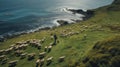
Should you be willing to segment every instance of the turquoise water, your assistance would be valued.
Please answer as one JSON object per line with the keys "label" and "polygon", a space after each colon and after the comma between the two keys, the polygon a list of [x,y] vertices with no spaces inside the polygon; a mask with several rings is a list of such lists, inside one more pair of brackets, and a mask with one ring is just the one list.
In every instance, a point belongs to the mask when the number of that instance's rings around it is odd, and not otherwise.
{"label": "turquoise water", "polygon": [[80,17],[83,15],[74,15],[70,13],[65,11],[64,8],[68,8],[81,9],[87,10],[88,9],[93,9],[110,4],[111,4],[113,0],[63,0],[65,1],[61,0],[0,0],[0,36],[7,35],[18,34],[24,32],[28,32],[39,29],[40,28],[56,26],[60,25],[56,22],[54,21],[57,19],[63,19],[67,20],[72,19],[81,19]]}

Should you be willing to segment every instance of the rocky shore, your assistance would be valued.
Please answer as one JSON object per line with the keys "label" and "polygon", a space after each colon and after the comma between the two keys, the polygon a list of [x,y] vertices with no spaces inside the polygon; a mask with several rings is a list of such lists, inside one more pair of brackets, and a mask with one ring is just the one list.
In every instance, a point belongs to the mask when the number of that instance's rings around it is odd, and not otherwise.
{"label": "rocky shore", "polygon": [[[67,11],[72,12],[72,14],[81,14],[85,16],[81,18],[83,19],[81,20],[76,19],[78,20],[75,19],[70,19],[71,21],[76,22],[84,21],[88,19],[93,16],[94,16],[94,11],[93,10],[89,10],[85,11],[81,9],[70,9],[66,8]],[[60,19],[62,20],[57,20],[57,21],[61,26],[69,24],[69,22],[70,21],[64,20]]]}
{"label": "rocky shore", "polygon": [[[82,20],[76,19],[78,20],[74,19],[70,19],[71,21],[76,23],[77,22],[85,21],[86,20],[93,16],[94,16],[94,11],[92,10],[83,11],[82,9],[72,9],[66,8],[66,10],[72,12],[72,14],[81,14],[85,16],[81,18],[84,20]],[[52,28],[50,27],[44,27],[46,28],[41,28],[37,30],[30,32],[21,32],[23,33],[8,35],[10,34],[0,37],[0,42],[3,42],[8,39],[13,38],[17,36],[24,35],[22,34],[27,34],[37,32],[43,30],[47,30]],[[61,26],[65,25],[70,24],[69,21],[61,19],[60,20],[56,20],[56,22],[60,24],[60,26]],[[52,27],[55,28],[57,26]]]}

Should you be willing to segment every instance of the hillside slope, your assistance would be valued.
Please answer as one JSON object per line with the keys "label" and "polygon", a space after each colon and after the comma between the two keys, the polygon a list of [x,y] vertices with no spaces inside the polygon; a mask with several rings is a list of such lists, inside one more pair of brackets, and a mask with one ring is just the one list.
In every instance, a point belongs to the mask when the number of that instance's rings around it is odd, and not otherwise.
{"label": "hillside slope", "polygon": [[[79,23],[71,24],[55,28],[48,30],[43,30],[38,32],[27,34],[22,35],[9,39],[4,42],[0,43],[0,57],[3,57],[1,58],[0,59],[0,67],[7,67],[11,65],[10,62],[13,61],[17,60],[15,64],[13,64],[13,67],[37,67],[36,61],[40,59],[40,55],[43,51],[44,52],[46,53],[43,59],[42,60],[44,59],[44,63],[41,64],[43,64],[42,67],[109,67],[107,66],[117,67],[114,65],[118,64],[119,60],[118,57],[119,59],[120,37],[120,18],[119,20],[120,14],[119,16],[120,12],[120,4],[119,6],[120,0],[115,0],[112,5],[110,5],[93,10],[95,11],[95,13],[94,17],[90,18],[91,19]],[[48,58],[51,59],[48,57],[52,57],[54,58],[49,61],[52,63],[48,64]],[[64,57],[62,62],[59,62],[60,57]],[[33,58],[29,60],[30,55],[34,56],[33,57]],[[25,55],[25,57],[21,59],[21,56],[22,58],[24,53]],[[115,51],[115,55],[114,53],[111,53]],[[102,60],[101,60],[102,58],[106,58]],[[94,61],[96,61],[96,62],[92,62]],[[104,64],[107,63],[109,64]],[[93,66],[96,65],[98,66]]]}
{"label": "hillside slope", "polygon": [[120,36],[116,36],[114,37],[108,38],[102,41],[97,42],[93,47],[91,51],[90,49],[90,52],[87,54],[87,58],[86,56],[83,61],[82,61],[85,66],[88,67],[120,67],[120,63],[119,65],[120,61]]}

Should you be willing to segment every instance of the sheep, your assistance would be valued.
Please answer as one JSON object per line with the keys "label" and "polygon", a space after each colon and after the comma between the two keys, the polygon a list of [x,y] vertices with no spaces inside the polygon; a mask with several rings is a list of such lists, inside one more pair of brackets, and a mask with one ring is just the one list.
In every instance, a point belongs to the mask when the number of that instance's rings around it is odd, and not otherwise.
{"label": "sheep", "polygon": [[0,57],[0,61],[1,61],[6,58],[6,55],[1,55]]}
{"label": "sheep", "polygon": [[59,36],[64,37],[68,36],[66,35],[68,34],[62,34]]}
{"label": "sheep", "polygon": [[36,54],[34,53],[30,53],[32,54],[28,54],[28,60],[30,60],[34,59]]}
{"label": "sheep", "polygon": [[53,57],[49,57],[46,61],[47,61],[47,66],[50,65],[53,59]]}
{"label": "sheep", "polygon": [[1,63],[2,65],[7,63],[8,58],[3,58],[5,59],[1,60]]}
{"label": "sheep", "polygon": [[30,45],[33,47],[35,47],[37,43],[35,42],[30,42]]}
{"label": "sheep", "polygon": [[37,47],[41,48],[41,44],[36,42],[32,42],[29,44],[33,47]]}
{"label": "sheep", "polygon": [[10,50],[8,49],[6,49],[4,54],[6,54],[10,53]]}
{"label": "sheep", "polygon": [[23,47],[23,49],[26,49],[28,45],[29,44],[24,44]]}
{"label": "sheep", "polygon": [[86,29],[81,29],[80,31],[82,34],[85,30]]}
{"label": "sheep", "polygon": [[45,59],[41,59],[40,63],[40,67],[44,64]]}
{"label": "sheep", "polygon": [[49,44],[52,46],[56,45],[52,42]]}
{"label": "sheep", "polygon": [[40,43],[44,43],[46,38],[44,37],[41,41],[40,39]]}
{"label": "sheep", "polygon": [[15,47],[11,47],[9,48],[11,51],[15,49]]}
{"label": "sheep", "polygon": [[39,60],[41,59],[37,59],[36,62],[36,67],[42,67],[42,65],[43,65],[45,60],[43,59]]}
{"label": "sheep", "polygon": [[19,46],[17,44],[15,47],[14,45],[14,49],[15,51],[19,49]]}
{"label": "sheep", "polygon": [[24,50],[27,48],[28,44],[23,44],[17,47],[19,48],[17,49]]}
{"label": "sheep", "polygon": [[20,50],[16,50],[18,51],[15,51],[15,55],[18,56],[19,56],[24,52]]}
{"label": "sheep", "polygon": [[88,29],[87,28],[89,27],[85,25],[84,24],[84,28]]}
{"label": "sheep", "polygon": [[76,35],[80,33],[81,32],[76,32],[73,34],[77,34]]}
{"label": "sheep", "polygon": [[36,67],[39,67],[40,63],[40,59],[37,59],[36,63]]}
{"label": "sheep", "polygon": [[52,41],[53,37],[52,35],[54,34],[51,34],[50,38]]}
{"label": "sheep", "polygon": [[28,44],[27,41],[23,41],[22,44]]}
{"label": "sheep", "polygon": [[3,52],[6,54],[9,54],[11,52],[13,52],[11,51],[15,48],[11,47],[7,49]]}
{"label": "sheep", "polygon": [[26,44],[29,44],[30,42],[30,40],[28,40],[27,39]]}
{"label": "sheep", "polygon": [[15,47],[15,44],[11,45],[9,46],[11,47]]}
{"label": "sheep", "polygon": [[87,34],[84,34],[83,39],[84,41],[87,37]]}
{"label": "sheep", "polygon": [[39,58],[41,59],[45,57],[46,53],[47,52],[43,52],[39,54]]}
{"label": "sheep", "polygon": [[0,55],[4,54],[5,50],[0,50]]}
{"label": "sheep", "polygon": [[24,43],[21,42],[17,42],[16,45],[20,45]]}
{"label": "sheep", "polygon": [[20,55],[20,59],[24,59],[26,57],[27,53],[24,53]]}
{"label": "sheep", "polygon": [[48,45],[48,52],[50,52],[52,48],[51,44],[49,47]]}
{"label": "sheep", "polygon": [[14,48],[14,50],[25,50],[27,48],[28,44],[22,44],[20,45],[16,45]]}
{"label": "sheep", "polygon": [[16,60],[8,62],[9,63],[9,67],[15,67],[18,61],[19,60]]}
{"label": "sheep", "polygon": [[41,46],[43,45],[39,44],[37,46],[38,49],[41,49]]}
{"label": "sheep", "polygon": [[45,46],[44,52],[45,51],[47,51],[48,47],[49,46]]}
{"label": "sheep", "polygon": [[60,58],[59,56],[58,62],[63,62],[65,58],[65,56],[61,56]]}

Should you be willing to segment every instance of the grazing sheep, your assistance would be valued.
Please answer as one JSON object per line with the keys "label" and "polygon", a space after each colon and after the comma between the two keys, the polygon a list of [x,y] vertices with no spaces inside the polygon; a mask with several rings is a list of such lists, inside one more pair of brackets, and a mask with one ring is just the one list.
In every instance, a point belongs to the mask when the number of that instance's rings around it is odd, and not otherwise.
{"label": "grazing sheep", "polygon": [[46,45],[44,51],[47,51],[48,47]]}
{"label": "grazing sheep", "polygon": [[36,63],[36,67],[39,67],[40,63],[40,59],[37,59]]}
{"label": "grazing sheep", "polygon": [[44,64],[45,59],[41,59],[40,63],[40,67]]}
{"label": "grazing sheep", "polygon": [[59,36],[64,37],[68,36],[66,35],[68,34],[63,33]]}
{"label": "grazing sheep", "polygon": [[30,40],[28,40],[27,39],[26,44],[29,44],[30,42]]}
{"label": "grazing sheep", "polygon": [[18,61],[19,60],[16,60],[8,62],[9,63],[9,67],[15,67]]}
{"label": "grazing sheep", "polygon": [[40,42],[40,43],[44,43],[45,42],[45,38],[43,38]]}
{"label": "grazing sheep", "polygon": [[0,57],[0,61],[1,61],[6,58],[6,55],[1,55]]}
{"label": "grazing sheep", "polygon": [[36,67],[42,67],[42,65],[43,65],[45,60],[43,59],[39,60],[41,59],[37,59],[36,63]]}
{"label": "grazing sheep", "polygon": [[17,44],[14,48],[15,51],[18,50],[19,45],[18,47]]}
{"label": "grazing sheep", "polygon": [[24,53],[20,55],[20,59],[24,59],[26,57],[27,53]]}
{"label": "grazing sheep", "polygon": [[25,50],[27,48],[28,44],[23,44],[17,47],[19,48],[17,49],[21,50]]}
{"label": "grazing sheep", "polygon": [[9,46],[11,47],[15,47],[15,44],[11,45]]}
{"label": "grazing sheep", "polygon": [[14,48],[12,47],[9,48],[4,51],[5,54],[7,54],[11,53]]}
{"label": "grazing sheep", "polygon": [[9,50],[11,50],[11,51],[15,49],[15,47],[10,47]]}
{"label": "grazing sheep", "polygon": [[80,32],[82,33],[86,30],[84,29],[80,30]]}
{"label": "grazing sheep", "polygon": [[52,43],[49,44],[52,46],[56,45],[52,42]]}
{"label": "grazing sheep", "polygon": [[43,45],[39,44],[37,46],[38,49],[41,49],[41,46]]}
{"label": "grazing sheep", "polygon": [[73,34],[77,34],[76,35],[80,33],[81,32],[76,32]]}
{"label": "grazing sheep", "polygon": [[51,44],[49,47],[48,45],[48,52],[50,52],[52,48]]}
{"label": "grazing sheep", "polygon": [[51,64],[52,63],[53,57],[49,57],[46,61],[47,61],[47,66]]}
{"label": "grazing sheep", "polygon": [[28,44],[22,44],[20,45],[16,45],[14,49],[17,50],[25,50],[27,48]]}
{"label": "grazing sheep", "polygon": [[24,43],[21,42],[17,42],[16,45],[20,45]]}
{"label": "grazing sheep", "polygon": [[28,60],[30,60],[34,59],[36,54],[34,53],[30,53],[32,54],[28,54]]}
{"label": "grazing sheep", "polygon": [[16,50],[18,51],[15,51],[15,55],[18,56],[19,56],[24,52],[20,50]]}
{"label": "grazing sheep", "polygon": [[42,46],[40,43],[36,42],[32,42],[29,44],[33,47],[37,47],[35,48],[41,49],[41,45]]}
{"label": "grazing sheep", "polygon": [[5,51],[6,50],[0,50],[0,55],[3,55]]}
{"label": "grazing sheep", "polygon": [[43,52],[39,54],[39,58],[41,59],[45,57],[46,53],[47,52]]}
{"label": "grazing sheep", "polygon": [[1,65],[6,64],[8,59],[9,58],[3,58],[5,59],[1,60]]}
{"label": "grazing sheep", "polygon": [[58,62],[63,62],[65,58],[65,56],[61,56],[61,58],[60,56]]}
{"label": "grazing sheep", "polygon": [[87,36],[87,34],[84,34],[83,39],[84,40],[86,40]]}

